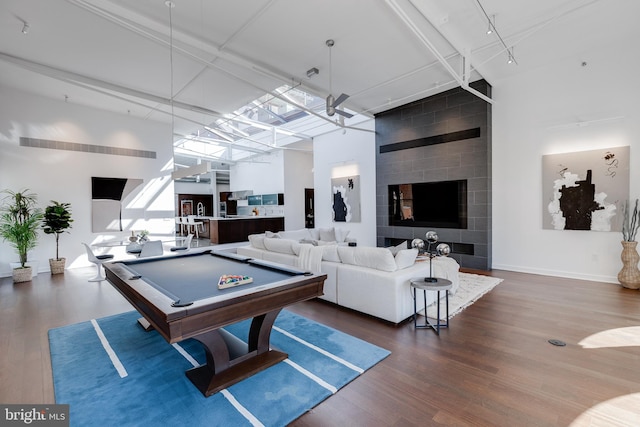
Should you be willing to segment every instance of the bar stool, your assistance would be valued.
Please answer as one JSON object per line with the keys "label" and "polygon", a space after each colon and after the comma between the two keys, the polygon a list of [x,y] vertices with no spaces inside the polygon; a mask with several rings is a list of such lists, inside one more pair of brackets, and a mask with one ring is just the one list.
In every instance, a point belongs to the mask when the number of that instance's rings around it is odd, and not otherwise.
{"label": "bar stool", "polygon": [[[195,234],[196,239],[200,238],[199,237],[199,229],[200,227],[204,227],[204,223],[201,221],[195,221],[195,217],[193,215],[189,215],[186,220],[186,224],[188,229],[188,233],[190,234]],[[191,229],[193,226],[193,233]],[[204,228],[202,228],[202,231],[204,231]]]}
{"label": "bar stool", "polygon": [[175,218],[175,224],[178,226],[180,235],[183,235],[183,226],[184,228],[183,222],[183,218],[179,216],[178,216],[176,217]]}

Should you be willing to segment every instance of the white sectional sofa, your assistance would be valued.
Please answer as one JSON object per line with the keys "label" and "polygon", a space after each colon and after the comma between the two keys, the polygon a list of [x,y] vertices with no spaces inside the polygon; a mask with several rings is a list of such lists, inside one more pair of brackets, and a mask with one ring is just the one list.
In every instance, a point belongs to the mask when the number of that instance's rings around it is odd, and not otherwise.
{"label": "white sectional sofa", "polygon": [[[337,229],[308,229],[260,234],[249,236],[250,245],[236,248],[239,255],[293,266],[306,270],[327,274],[322,299],[398,324],[414,314],[413,303],[409,279],[429,276],[429,260],[416,260],[418,251],[413,249],[348,246],[356,243],[348,238],[348,232]],[[446,257],[437,257],[432,260],[435,277],[445,278],[453,282],[452,293],[456,291],[459,284],[459,265],[454,259]],[[435,300],[436,292],[427,292],[427,305]],[[423,308],[421,296],[418,301],[418,310]]]}

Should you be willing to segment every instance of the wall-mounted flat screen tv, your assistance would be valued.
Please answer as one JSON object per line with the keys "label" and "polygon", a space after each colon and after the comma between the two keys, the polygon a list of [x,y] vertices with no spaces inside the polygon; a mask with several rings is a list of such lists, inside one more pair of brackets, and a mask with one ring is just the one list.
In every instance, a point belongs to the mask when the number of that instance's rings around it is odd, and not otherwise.
{"label": "wall-mounted flat screen tv", "polygon": [[453,180],[449,181],[430,182],[388,185],[389,207],[389,226],[395,226],[448,228],[467,229],[467,180]]}

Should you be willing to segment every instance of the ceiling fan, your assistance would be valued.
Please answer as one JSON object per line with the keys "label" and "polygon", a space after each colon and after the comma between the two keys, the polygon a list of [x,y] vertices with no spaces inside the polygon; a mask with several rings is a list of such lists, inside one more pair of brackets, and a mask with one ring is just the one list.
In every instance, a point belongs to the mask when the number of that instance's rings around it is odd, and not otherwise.
{"label": "ceiling fan", "polygon": [[326,41],[326,44],[329,48],[329,94],[326,99],[326,112],[328,116],[334,116],[336,113],[343,117],[350,118],[354,115],[338,108],[340,104],[344,102],[350,96],[343,93],[336,99],[332,94],[332,86],[331,53],[331,49],[335,44],[334,40],[330,39]]}

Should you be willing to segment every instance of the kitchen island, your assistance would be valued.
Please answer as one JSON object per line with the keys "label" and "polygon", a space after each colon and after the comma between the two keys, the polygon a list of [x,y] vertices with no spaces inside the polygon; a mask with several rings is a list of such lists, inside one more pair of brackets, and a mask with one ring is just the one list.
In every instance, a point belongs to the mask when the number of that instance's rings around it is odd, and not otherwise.
{"label": "kitchen island", "polygon": [[209,236],[212,244],[219,244],[248,241],[248,235],[264,233],[266,231],[271,231],[276,232],[284,230],[284,217],[280,216],[235,216],[225,218],[217,217],[209,219]]}

